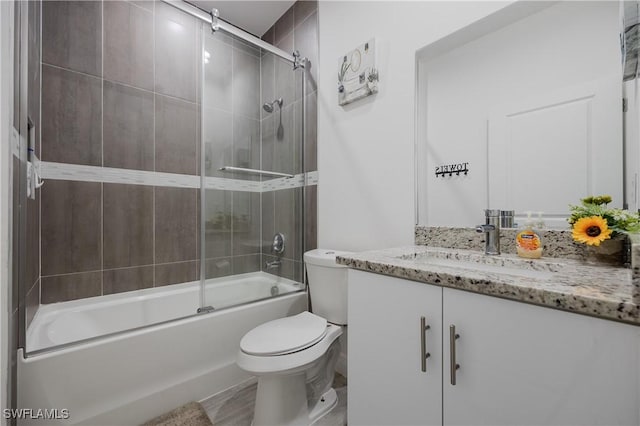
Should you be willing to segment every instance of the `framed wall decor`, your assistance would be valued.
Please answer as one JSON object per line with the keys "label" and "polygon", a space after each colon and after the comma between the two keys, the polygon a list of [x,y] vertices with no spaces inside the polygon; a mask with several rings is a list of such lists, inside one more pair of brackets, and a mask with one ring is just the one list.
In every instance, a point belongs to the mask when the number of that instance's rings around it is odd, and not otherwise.
{"label": "framed wall decor", "polygon": [[338,74],[338,101],[339,105],[343,106],[378,92],[378,83],[379,79],[378,72],[375,61],[375,39],[372,39],[352,50],[340,58]]}

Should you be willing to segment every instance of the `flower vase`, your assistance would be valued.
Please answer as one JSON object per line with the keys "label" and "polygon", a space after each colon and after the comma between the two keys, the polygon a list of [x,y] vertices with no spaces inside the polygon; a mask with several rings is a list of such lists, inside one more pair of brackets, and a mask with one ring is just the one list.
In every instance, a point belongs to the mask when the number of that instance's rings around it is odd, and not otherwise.
{"label": "flower vase", "polygon": [[597,263],[602,263],[610,265],[624,265],[626,261],[626,254],[625,252],[627,235],[619,234],[612,238],[602,241],[599,246],[587,246],[587,259],[592,262]]}

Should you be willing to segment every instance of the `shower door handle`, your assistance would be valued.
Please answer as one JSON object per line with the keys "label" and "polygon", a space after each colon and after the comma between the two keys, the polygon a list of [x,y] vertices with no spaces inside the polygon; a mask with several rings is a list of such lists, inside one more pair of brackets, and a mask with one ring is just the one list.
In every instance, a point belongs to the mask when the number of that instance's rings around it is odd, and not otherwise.
{"label": "shower door handle", "polygon": [[426,337],[426,333],[431,327],[426,323],[426,319],[423,315],[420,319],[420,333],[421,349],[420,353],[421,365],[421,371],[426,373],[427,369],[427,360],[430,356],[430,354],[427,350]]}

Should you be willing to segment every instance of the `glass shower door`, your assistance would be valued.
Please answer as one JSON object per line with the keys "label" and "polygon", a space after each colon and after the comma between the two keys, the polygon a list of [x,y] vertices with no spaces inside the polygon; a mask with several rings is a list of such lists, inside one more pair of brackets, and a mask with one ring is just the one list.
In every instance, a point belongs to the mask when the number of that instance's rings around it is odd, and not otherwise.
{"label": "glass shower door", "polygon": [[[29,32],[22,44],[34,45],[39,39],[43,49],[33,49],[19,62],[30,69],[22,80],[33,104],[24,107],[23,135],[34,134],[30,160],[39,159],[39,174],[46,184],[35,191],[35,200],[20,196],[27,208],[26,229],[21,236],[23,270],[21,298],[21,319],[26,325],[25,344],[28,354],[194,315],[200,304],[199,260],[200,198],[200,119],[201,21],[165,2],[142,5],[119,1],[73,2],[31,2],[18,2],[29,9]],[[34,126],[27,126],[27,113]]]}
{"label": "glass shower door", "polygon": [[[202,139],[202,234],[201,245],[202,309],[207,310],[223,308],[300,290],[302,278],[301,248],[302,244],[302,179],[297,174],[301,173],[302,119],[302,104],[294,99],[302,94],[302,71],[294,71],[291,63],[222,31],[212,32],[208,26],[203,26]],[[285,247],[280,254],[272,252],[274,236],[281,233]]]}
{"label": "glass shower door", "polygon": [[[304,282],[302,258],[304,237],[303,192],[304,187],[303,162],[304,111],[303,94],[303,69],[294,69],[293,64],[271,53],[265,53],[262,58],[262,80],[261,84],[262,106],[262,169],[291,175],[294,177],[274,179],[269,177],[263,177],[264,189],[262,193],[262,237],[264,242],[262,271],[268,274],[296,282]],[[274,239],[280,236],[284,238],[284,248],[282,252],[273,246]]]}

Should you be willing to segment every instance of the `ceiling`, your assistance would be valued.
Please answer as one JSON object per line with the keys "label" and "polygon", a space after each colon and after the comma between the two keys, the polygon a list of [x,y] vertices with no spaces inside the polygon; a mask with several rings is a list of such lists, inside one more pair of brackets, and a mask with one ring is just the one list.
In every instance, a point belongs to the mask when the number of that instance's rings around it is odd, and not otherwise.
{"label": "ceiling", "polygon": [[292,6],[295,0],[224,0],[220,1],[216,0],[190,0],[190,2],[205,10],[209,11],[213,8],[218,9],[220,18],[257,36],[262,36],[277,20],[286,11]]}

